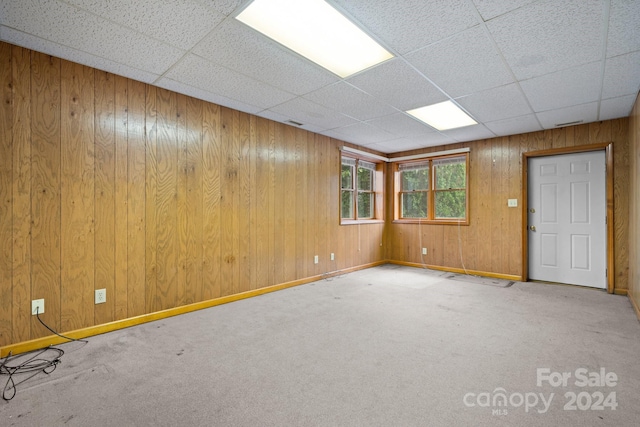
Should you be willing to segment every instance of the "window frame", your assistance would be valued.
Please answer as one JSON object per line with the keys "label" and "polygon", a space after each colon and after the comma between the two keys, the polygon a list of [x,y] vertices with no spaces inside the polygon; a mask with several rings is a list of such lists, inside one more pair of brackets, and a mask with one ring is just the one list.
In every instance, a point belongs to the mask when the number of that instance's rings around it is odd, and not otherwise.
{"label": "window frame", "polygon": [[[345,225],[365,223],[383,223],[384,219],[383,215],[384,209],[384,195],[383,191],[384,185],[384,174],[385,164],[368,158],[342,152],[340,158],[340,175],[339,202],[339,219],[341,225]],[[372,183],[371,190],[360,190],[358,187],[358,168],[361,161],[375,166],[375,169],[368,167],[366,169],[372,170]],[[373,208],[373,216],[365,218],[358,218],[358,194],[373,194],[372,198]],[[356,165],[352,166],[351,188],[342,188],[342,173],[343,159],[354,160]],[[342,198],[345,191],[351,192],[352,218],[343,218],[342,213]]]}
{"label": "window frame", "polygon": [[[429,157],[407,161],[393,163],[394,179],[394,223],[414,223],[447,225],[469,225],[470,212],[469,211],[470,202],[469,175],[469,152]],[[462,188],[450,189],[436,189],[436,169],[433,163],[439,160],[449,159],[464,158],[465,168],[465,218],[438,218],[435,216],[436,206],[436,195],[439,192],[452,191],[459,191],[463,190]],[[402,217],[403,203],[402,195],[410,192],[402,190],[402,165],[424,164],[428,164],[428,174],[429,178],[428,189],[418,191],[426,191],[427,195],[427,210],[426,217],[420,218]]]}

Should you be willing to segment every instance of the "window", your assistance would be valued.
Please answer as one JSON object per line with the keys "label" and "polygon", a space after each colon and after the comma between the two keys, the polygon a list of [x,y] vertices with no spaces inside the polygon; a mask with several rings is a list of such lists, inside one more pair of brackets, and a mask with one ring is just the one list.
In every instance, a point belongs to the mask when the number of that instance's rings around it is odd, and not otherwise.
{"label": "window", "polygon": [[342,157],[341,164],[341,220],[370,220],[381,219],[382,205],[382,193],[381,189],[382,183],[382,165],[355,158],[347,157]]}
{"label": "window", "polygon": [[397,168],[396,186],[398,195],[398,207],[396,211],[396,220],[422,220],[443,223],[449,222],[458,223],[468,223],[468,176],[467,171],[468,155],[459,156],[440,157],[409,162],[399,164]]}

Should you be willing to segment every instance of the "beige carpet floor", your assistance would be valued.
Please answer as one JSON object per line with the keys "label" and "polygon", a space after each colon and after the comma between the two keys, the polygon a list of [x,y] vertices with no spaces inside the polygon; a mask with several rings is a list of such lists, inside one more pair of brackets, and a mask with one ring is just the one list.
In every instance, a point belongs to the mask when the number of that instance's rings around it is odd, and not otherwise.
{"label": "beige carpet floor", "polygon": [[636,426],[640,424],[640,325],[627,298],[579,287],[482,279],[420,269],[387,265],[90,338],[87,344],[75,342],[59,346],[66,351],[58,368],[49,375],[41,374],[19,385],[14,400],[0,403],[0,426],[495,426]]}

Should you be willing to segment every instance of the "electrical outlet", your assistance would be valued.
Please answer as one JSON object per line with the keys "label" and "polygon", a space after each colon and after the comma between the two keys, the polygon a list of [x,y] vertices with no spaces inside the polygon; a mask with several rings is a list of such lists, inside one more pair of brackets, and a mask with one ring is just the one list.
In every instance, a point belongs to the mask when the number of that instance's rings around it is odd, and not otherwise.
{"label": "electrical outlet", "polygon": [[427,248],[422,248],[422,255],[427,255]]}
{"label": "electrical outlet", "polygon": [[334,253],[331,253],[330,256],[330,260],[332,261],[336,260],[335,259]]}
{"label": "electrical outlet", "polygon": [[508,199],[508,207],[517,207],[518,205],[518,199]]}
{"label": "electrical outlet", "polygon": [[314,257],[314,264],[318,264],[319,262],[319,257],[320,256],[316,255]]}
{"label": "electrical outlet", "polygon": [[95,290],[95,304],[99,304],[107,302],[106,301],[106,289],[98,289],[100,290]]}
{"label": "electrical outlet", "polygon": [[43,314],[44,312],[44,299],[38,299],[36,300],[32,300],[32,304],[31,313],[33,315],[39,314]]}

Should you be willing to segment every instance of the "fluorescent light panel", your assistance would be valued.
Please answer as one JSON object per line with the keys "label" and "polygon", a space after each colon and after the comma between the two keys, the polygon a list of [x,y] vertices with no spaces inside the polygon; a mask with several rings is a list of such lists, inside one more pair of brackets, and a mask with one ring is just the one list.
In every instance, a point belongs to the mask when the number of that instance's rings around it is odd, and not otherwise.
{"label": "fluorescent light panel", "polygon": [[407,111],[407,113],[413,116],[440,131],[468,126],[478,123],[463,111],[451,101],[446,101],[439,103]]}
{"label": "fluorescent light panel", "polygon": [[323,0],[255,0],[235,18],[240,21],[343,78],[370,67],[393,57],[393,55],[382,47],[358,27]]}

